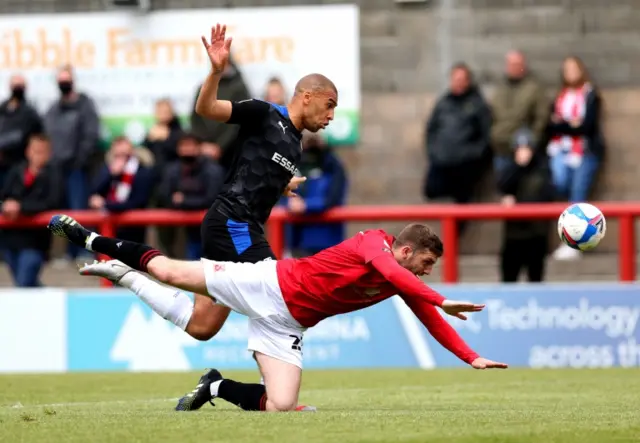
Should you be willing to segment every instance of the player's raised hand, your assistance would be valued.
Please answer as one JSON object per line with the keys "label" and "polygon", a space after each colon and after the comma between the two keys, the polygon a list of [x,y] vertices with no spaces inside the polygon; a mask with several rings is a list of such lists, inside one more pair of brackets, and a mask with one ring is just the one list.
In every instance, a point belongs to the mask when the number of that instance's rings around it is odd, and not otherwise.
{"label": "player's raised hand", "polygon": [[493,368],[504,369],[508,368],[508,364],[497,362],[480,357],[477,357],[471,364],[472,367],[476,369],[489,369]]}
{"label": "player's raised hand", "polygon": [[230,52],[230,48],[232,41],[232,37],[226,38],[226,25],[217,24],[217,25],[211,28],[211,34],[209,42],[206,37],[202,35],[202,40],[211,62],[214,73],[218,74],[222,73],[225,68],[229,58]]}
{"label": "player's raised hand", "polygon": [[285,190],[284,195],[288,197],[294,197],[298,195],[293,191],[297,190],[300,185],[306,181],[306,177],[302,176],[294,176],[290,181]]}
{"label": "player's raised hand", "polygon": [[470,302],[450,300],[445,300],[441,306],[442,310],[448,314],[456,317],[463,320],[468,319],[462,312],[478,312],[484,309],[485,305],[475,304]]}

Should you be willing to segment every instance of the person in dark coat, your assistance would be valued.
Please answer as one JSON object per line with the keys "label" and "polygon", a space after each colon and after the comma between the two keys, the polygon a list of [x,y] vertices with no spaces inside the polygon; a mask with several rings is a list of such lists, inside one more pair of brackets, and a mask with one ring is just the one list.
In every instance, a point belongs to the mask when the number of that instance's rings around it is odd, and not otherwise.
{"label": "person in dark coat", "polygon": [[[524,134],[516,139],[525,140],[523,144],[515,143],[512,159],[504,164],[502,170],[498,172],[497,182],[499,189],[503,195],[502,203],[508,207],[517,203],[550,202],[555,198],[546,154],[541,150],[532,149],[526,141],[533,135]],[[545,263],[548,252],[551,223],[547,220],[515,220],[504,222],[503,241],[501,255],[501,273],[503,282],[516,282],[522,270],[526,269],[529,282],[540,282],[544,280]]]}
{"label": "person in dark coat", "polygon": [[[203,141],[202,145],[203,155],[208,156],[219,162],[227,170],[229,166],[228,164],[232,159],[233,155],[228,155],[234,144],[239,130],[238,125],[232,125],[211,120],[198,115],[195,111],[195,106],[201,87],[199,87],[194,100],[190,122],[191,127],[191,131]],[[251,98],[249,91],[240,71],[235,63],[230,59],[226,67],[219,84],[217,99],[222,100],[239,101]]]}
{"label": "person in dark coat", "polygon": [[[158,197],[162,207],[178,210],[197,211],[208,209],[214,201],[224,182],[225,174],[223,168],[210,158],[202,155],[201,140],[192,133],[186,133],[181,138],[178,144],[178,160],[173,162],[165,169],[161,184],[158,191]],[[186,259],[191,260],[198,260],[201,256],[201,230],[199,225],[186,227],[187,243]],[[165,239],[170,243],[163,246],[171,250],[175,235]]]}
{"label": "person in dark coat", "polygon": [[11,168],[25,160],[25,151],[31,136],[42,132],[42,120],[35,108],[26,101],[26,79],[20,75],[13,75],[10,80],[10,97],[0,104],[0,188],[2,188],[4,179]]}
{"label": "person in dark coat", "polygon": [[424,196],[430,199],[452,197],[456,203],[467,203],[471,201],[475,188],[482,177],[489,169],[490,150],[491,112],[486,102],[478,89],[473,83],[471,70],[465,64],[456,64],[451,71],[449,91],[438,100],[427,124],[425,144],[429,165],[425,181]]}
{"label": "person in dark coat", "polygon": [[176,115],[171,101],[167,99],[161,99],[156,102],[155,109],[155,124],[151,127],[144,140],[142,145],[151,151],[154,156],[154,166],[159,177],[162,174],[166,165],[178,159],[177,150],[177,144],[183,132],[180,121]]}
{"label": "person in dark coat", "polygon": [[[2,215],[12,220],[20,215],[32,216],[42,212],[62,208],[64,201],[64,190],[62,174],[51,160],[51,148],[49,139],[44,135],[39,134],[31,136],[26,152],[26,160],[16,165],[9,171],[2,190]],[[51,232],[43,226],[42,228],[8,229],[4,231],[2,240],[4,257],[9,267],[16,286],[23,287],[36,287],[41,286],[39,279],[40,272],[48,256],[51,245]]]}

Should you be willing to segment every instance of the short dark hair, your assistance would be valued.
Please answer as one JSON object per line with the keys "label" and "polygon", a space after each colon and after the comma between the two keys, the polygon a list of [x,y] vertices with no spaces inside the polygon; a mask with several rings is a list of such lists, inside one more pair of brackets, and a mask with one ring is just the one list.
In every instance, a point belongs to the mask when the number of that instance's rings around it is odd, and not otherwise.
{"label": "short dark hair", "polygon": [[178,144],[182,143],[186,141],[191,141],[199,145],[199,144],[203,143],[203,139],[199,135],[194,132],[190,131],[186,131],[181,133],[179,138],[178,139]]}
{"label": "short dark hair", "polygon": [[395,239],[394,246],[410,246],[416,251],[429,251],[440,257],[443,253],[443,243],[439,237],[429,226],[417,223],[413,223],[406,226]]}
{"label": "short dark hair", "polygon": [[30,136],[30,141],[37,141],[50,144],[50,139],[47,134],[43,133],[35,133]]}
{"label": "short dark hair", "polygon": [[455,62],[457,63],[453,64],[450,70],[450,74],[454,74],[452,73],[456,71],[459,70],[465,71],[470,82],[474,82],[474,75],[469,65],[464,62]]}

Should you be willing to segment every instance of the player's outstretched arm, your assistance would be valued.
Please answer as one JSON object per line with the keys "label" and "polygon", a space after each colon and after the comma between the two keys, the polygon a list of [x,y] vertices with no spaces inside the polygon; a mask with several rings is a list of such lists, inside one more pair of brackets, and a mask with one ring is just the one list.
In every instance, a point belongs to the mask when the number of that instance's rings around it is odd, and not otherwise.
{"label": "player's outstretched arm", "polygon": [[485,306],[464,301],[448,300],[440,294],[423,283],[417,276],[401,266],[397,262],[391,255],[384,254],[378,256],[370,262],[376,269],[380,273],[401,292],[408,295],[418,297],[433,305],[440,306],[445,313],[465,320],[466,318],[462,312],[477,312],[482,310]]}
{"label": "player's outstretched arm", "polygon": [[471,349],[455,330],[440,314],[434,306],[425,302],[419,298],[411,297],[401,294],[406,303],[427,329],[432,336],[445,348],[462,360],[476,369],[501,368],[507,368],[507,364],[492,361],[481,357]]}
{"label": "player's outstretched arm", "polygon": [[487,359],[481,357],[477,357],[471,364],[473,368],[478,369],[489,369],[493,368],[504,369],[508,368],[508,364],[497,362]]}
{"label": "player's outstretched arm", "polygon": [[219,83],[229,59],[232,38],[226,38],[226,26],[219,24],[212,28],[210,38],[202,37],[202,41],[211,63],[212,69],[202,86],[199,93],[195,108],[196,113],[203,117],[220,122],[245,125],[259,125],[268,114],[270,107],[268,103],[251,99],[234,102],[217,99]]}
{"label": "player's outstretched arm", "polygon": [[228,121],[231,116],[231,102],[224,100],[218,100],[218,88],[220,80],[229,60],[232,38],[226,36],[227,30],[227,26],[218,24],[211,28],[211,35],[208,40],[205,36],[202,36],[202,43],[207,51],[211,65],[211,70],[200,90],[196,104],[196,112],[203,117],[223,122]]}
{"label": "player's outstretched arm", "polygon": [[427,303],[441,307],[446,298],[426,285],[414,274],[400,265],[391,254],[382,254],[377,256],[370,261],[371,265],[390,283],[402,293],[414,295],[423,298]]}
{"label": "player's outstretched arm", "polygon": [[198,114],[206,118],[223,122],[227,122],[231,116],[232,107],[231,102],[217,99],[218,88],[221,77],[228,62],[232,40],[231,38],[226,38],[226,26],[218,24],[212,28],[210,38],[202,37],[202,41],[211,63],[212,70],[206,79],[199,93],[195,109]]}

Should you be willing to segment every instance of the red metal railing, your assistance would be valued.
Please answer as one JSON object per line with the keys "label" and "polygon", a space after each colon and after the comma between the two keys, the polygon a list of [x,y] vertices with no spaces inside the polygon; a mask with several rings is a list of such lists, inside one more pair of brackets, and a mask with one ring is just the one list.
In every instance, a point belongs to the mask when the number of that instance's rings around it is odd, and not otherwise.
{"label": "red metal railing", "polygon": [[[274,208],[268,223],[268,239],[277,256],[281,257],[285,247],[284,236],[284,224],[288,222],[310,221],[319,222],[415,221],[428,220],[440,221],[443,240],[445,247],[442,278],[444,282],[451,283],[457,282],[459,277],[457,221],[462,220],[546,219],[555,219],[567,207],[567,203],[553,203],[551,204],[523,204],[507,207],[497,204],[439,205],[375,206],[350,206],[334,209],[319,216],[309,217],[290,216],[283,208]],[[121,214],[107,214],[95,211],[65,211],[86,226],[95,226],[100,233],[107,236],[114,236],[116,227],[120,226],[173,225],[189,225],[200,224],[205,212],[186,212],[166,210],[137,210]],[[618,239],[619,243],[619,281],[634,281],[636,276],[636,248],[634,224],[635,218],[640,216],[640,203],[604,203],[593,203],[600,208],[608,219],[619,219]],[[44,227],[55,212],[41,214],[32,218],[21,217],[15,220],[9,220],[0,216],[0,228],[23,227]]]}

